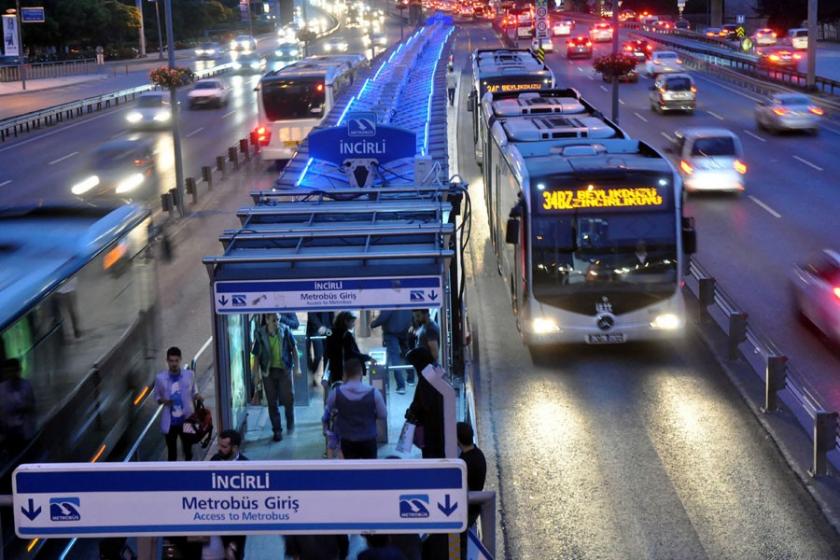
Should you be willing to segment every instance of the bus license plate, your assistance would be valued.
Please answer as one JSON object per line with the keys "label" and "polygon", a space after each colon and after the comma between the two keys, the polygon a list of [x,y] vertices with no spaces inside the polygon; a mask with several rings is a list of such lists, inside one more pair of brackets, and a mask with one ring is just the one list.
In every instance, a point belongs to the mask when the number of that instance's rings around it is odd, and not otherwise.
{"label": "bus license plate", "polygon": [[587,344],[617,344],[625,342],[625,335],[621,333],[617,333],[615,334],[591,334],[587,336]]}
{"label": "bus license plate", "polygon": [[284,145],[288,148],[295,148],[299,145],[300,141],[296,141],[292,140],[294,141],[284,141]]}

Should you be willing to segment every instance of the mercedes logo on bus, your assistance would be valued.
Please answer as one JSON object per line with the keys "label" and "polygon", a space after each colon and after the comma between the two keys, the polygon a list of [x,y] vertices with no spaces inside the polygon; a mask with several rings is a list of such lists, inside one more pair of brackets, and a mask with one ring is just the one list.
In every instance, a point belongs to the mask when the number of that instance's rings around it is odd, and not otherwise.
{"label": "mercedes logo on bus", "polygon": [[614,326],[615,322],[614,318],[610,315],[602,315],[597,318],[597,327],[603,331],[608,331]]}

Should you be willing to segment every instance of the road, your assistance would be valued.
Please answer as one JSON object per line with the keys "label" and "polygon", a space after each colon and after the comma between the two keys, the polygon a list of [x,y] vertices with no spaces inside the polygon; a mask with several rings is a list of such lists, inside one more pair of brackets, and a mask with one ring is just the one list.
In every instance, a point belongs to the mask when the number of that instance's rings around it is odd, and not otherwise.
{"label": "road", "polygon": [[[520,342],[509,306],[507,291],[497,271],[488,235],[480,174],[474,159],[469,112],[458,111],[458,172],[469,182],[473,201],[473,237],[469,251],[471,322],[480,344],[479,429],[500,494],[503,557],[517,560],[555,558],[763,558],[838,558],[838,538],[727,379],[692,334],[683,343],[602,348],[571,347],[532,356]],[[748,199],[691,200],[691,213],[698,214],[704,261],[736,233],[722,231],[737,224],[763,229],[747,238],[776,234],[777,219]],[[623,109],[630,132],[661,142],[660,130],[672,130],[681,118],[668,119],[663,127],[638,98],[646,93],[645,83],[627,88]],[[577,87],[598,106],[608,106],[599,82],[589,79],[589,62],[569,63],[556,54],[548,58],[562,85]],[[497,45],[493,31],[483,25],[466,25],[460,34],[455,63],[466,72],[461,82],[459,108],[467,103],[469,68],[465,54],[476,47]],[[713,87],[703,82],[704,108],[720,107],[734,101],[710,97]],[[740,270],[752,249],[735,261]],[[777,203],[764,189],[755,193]],[[705,122],[706,115],[697,115],[691,122]],[[716,263],[732,257],[728,251]],[[632,115],[637,111],[648,123]]]}

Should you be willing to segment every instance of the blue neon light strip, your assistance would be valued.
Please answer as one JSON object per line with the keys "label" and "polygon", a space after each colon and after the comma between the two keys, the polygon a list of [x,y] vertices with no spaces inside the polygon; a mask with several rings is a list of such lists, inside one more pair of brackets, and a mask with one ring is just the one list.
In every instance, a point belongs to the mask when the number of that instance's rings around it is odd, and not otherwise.
{"label": "blue neon light strip", "polygon": [[366,79],[358,95],[360,96],[363,95],[370,82],[370,78],[369,78],[367,79]]}
{"label": "blue neon light strip", "polygon": [[354,95],[350,100],[341,115],[337,123],[337,127],[341,125],[344,119],[350,108],[356,100],[356,96]]}
{"label": "blue neon light strip", "polygon": [[313,162],[313,158],[310,157],[307,162],[301,174],[296,183],[296,186],[300,186],[302,183],[309,169]]}
{"label": "blue neon light strip", "polygon": [[434,79],[437,71],[437,67],[444,47],[447,43],[449,37],[454,30],[454,28],[450,28],[440,46],[430,78],[430,90],[427,103],[427,113],[424,134],[424,143],[421,149],[421,155],[426,155],[428,150],[429,138],[429,129],[431,116],[432,100],[434,92]]}

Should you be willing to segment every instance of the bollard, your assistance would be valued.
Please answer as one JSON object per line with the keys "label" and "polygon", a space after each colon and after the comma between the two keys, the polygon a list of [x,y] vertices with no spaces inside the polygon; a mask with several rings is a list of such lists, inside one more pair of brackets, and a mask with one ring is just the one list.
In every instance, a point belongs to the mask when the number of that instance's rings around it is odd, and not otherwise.
{"label": "bollard", "polygon": [[171,212],[174,206],[172,198],[171,192],[169,192],[160,194],[162,210],[167,212]]}
{"label": "bollard", "polygon": [[228,157],[229,161],[233,164],[233,169],[238,171],[239,167],[239,163],[237,151],[237,147],[229,147],[228,150]]}
{"label": "bollard", "polygon": [[786,370],[787,356],[775,355],[773,356],[768,356],[765,374],[765,401],[764,405],[761,409],[763,413],[772,412],[778,410],[778,392],[785,388],[786,382]]}
{"label": "bollard", "polygon": [[244,156],[245,161],[250,161],[250,153],[247,139],[239,139],[239,150]]}
{"label": "bollard", "polygon": [[174,210],[178,209],[181,205],[181,201],[179,200],[178,193],[176,188],[173,188],[169,190],[169,194],[170,194],[173,206],[173,210]]}
{"label": "bollard", "polygon": [[198,200],[198,193],[197,184],[195,178],[191,177],[187,177],[185,180],[185,188],[186,192],[192,196],[192,203],[193,205],[197,204]]}
{"label": "bollard", "polygon": [[224,174],[226,165],[224,156],[217,156],[216,159],[216,169]]}
{"label": "bollard", "polygon": [[827,453],[835,448],[836,443],[837,425],[837,420],[838,414],[834,412],[817,411],[814,419],[813,436],[813,461],[811,469],[807,472],[813,477],[828,475],[828,466]]}
{"label": "bollard", "polygon": [[714,277],[704,277],[698,279],[698,297],[700,305],[700,321],[702,322],[708,318],[708,307],[714,304],[716,281]]}
{"label": "bollard", "polygon": [[212,168],[209,166],[202,166],[201,170],[202,176],[203,181],[207,183],[208,190],[212,190],[212,186],[213,174]]}
{"label": "bollard", "polygon": [[738,346],[746,340],[747,314],[742,312],[735,312],[729,316],[728,343],[728,356],[729,360],[736,360],[738,357]]}

